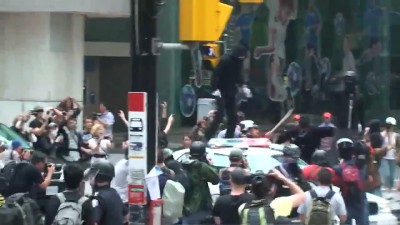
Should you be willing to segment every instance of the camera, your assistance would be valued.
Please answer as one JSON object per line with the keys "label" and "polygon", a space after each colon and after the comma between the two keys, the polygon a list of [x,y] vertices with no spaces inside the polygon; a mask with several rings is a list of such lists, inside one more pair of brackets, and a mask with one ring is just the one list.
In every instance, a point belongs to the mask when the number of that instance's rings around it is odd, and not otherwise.
{"label": "camera", "polygon": [[95,120],[102,115],[101,113],[93,112],[92,111],[92,116],[94,120]]}

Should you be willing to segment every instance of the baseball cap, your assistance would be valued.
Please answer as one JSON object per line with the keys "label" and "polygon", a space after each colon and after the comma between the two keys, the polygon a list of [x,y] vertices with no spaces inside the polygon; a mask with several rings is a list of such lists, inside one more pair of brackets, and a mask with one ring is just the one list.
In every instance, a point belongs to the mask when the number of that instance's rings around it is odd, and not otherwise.
{"label": "baseball cap", "polygon": [[293,117],[293,119],[298,121],[298,120],[302,119],[301,118],[300,114],[295,114]]}
{"label": "baseball cap", "polygon": [[397,123],[396,119],[392,117],[388,117],[387,119],[386,117],[385,123],[390,125],[395,126],[397,125]]}
{"label": "baseball cap", "polygon": [[324,118],[328,118],[328,119],[332,118],[332,114],[328,112],[324,112],[323,115]]}
{"label": "baseball cap", "polygon": [[239,160],[243,158],[243,154],[242,150],[238,149],[235,149],[231,150],[231,151],[229,155],[229,160],[234,161],[235,161]]}
{"label": "baseball cap", "polygon": [[17,140],[13,140],[11,144],[13,150],[14,150],[22,146],[21,142]]}
{"label": "baseball cap", "polygon": [[245,185],[247,183],[246,180],[247,175],[245,170],[239,167],[233,170],[230,175],[231,182],[237,185]]}

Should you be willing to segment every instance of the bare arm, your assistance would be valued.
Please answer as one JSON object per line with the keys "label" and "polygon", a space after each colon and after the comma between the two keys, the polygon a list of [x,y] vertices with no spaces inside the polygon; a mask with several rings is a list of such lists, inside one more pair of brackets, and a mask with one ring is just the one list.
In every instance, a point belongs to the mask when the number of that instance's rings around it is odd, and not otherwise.
{"label": "bare arm", "polygon": [[169,119],[168,117],[168,122],[164,130],[164,133],[167,134],[168,134],[168,133],[170,130],[174,121],[174,119],[173,115],[170,115]]}
{"label": "bare arm", "polygon": [[221,225],[221,218],[219,217],[214,216],[213,218],[214,220],[214,224],[217,225]]}

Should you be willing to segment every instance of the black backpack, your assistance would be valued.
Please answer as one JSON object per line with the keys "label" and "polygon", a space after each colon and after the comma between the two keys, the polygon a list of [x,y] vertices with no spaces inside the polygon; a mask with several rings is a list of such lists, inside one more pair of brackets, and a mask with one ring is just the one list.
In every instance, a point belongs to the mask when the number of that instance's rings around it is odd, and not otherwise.
{"label": "black backpack", "polygon": [[2,224],[11,225],[40,225],[44,224],[42,218],[42,214],[38,205],[35,201],[30,198],[24,193],[18,193],[8,197],[5,204],[0,207],[0,216]]}
{"label": "black backpack", "polygon": [[12,160],[6,164],[2,170],[2,175],[0,179],[0,182],[3,183],[3,187],[1,191],[6,192],[10,191],[9,190],[10,184],[14,178],[17,170],[19,170],[24,167],[28,165],[29,163],[24,161],[20,162],[18,162],[14,160]]}

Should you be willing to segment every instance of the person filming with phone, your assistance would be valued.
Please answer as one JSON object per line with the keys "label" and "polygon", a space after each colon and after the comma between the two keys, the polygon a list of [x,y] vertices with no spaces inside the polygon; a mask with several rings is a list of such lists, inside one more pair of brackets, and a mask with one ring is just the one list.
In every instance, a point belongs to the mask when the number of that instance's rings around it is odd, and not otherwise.
{"label": "person filming with phone", "polygon": [[47,157],[43,152],[35,151],[31,157],[30,162],[22,162],[15,164],[13,174],[10,179],[9,184],[8,195],[19,193],[29,193],[29,196],[34,200],[36,196],[36,192],[37,188],[44,190],[50,185],[52,176],[55,171],[55,165],[47,162]]}

